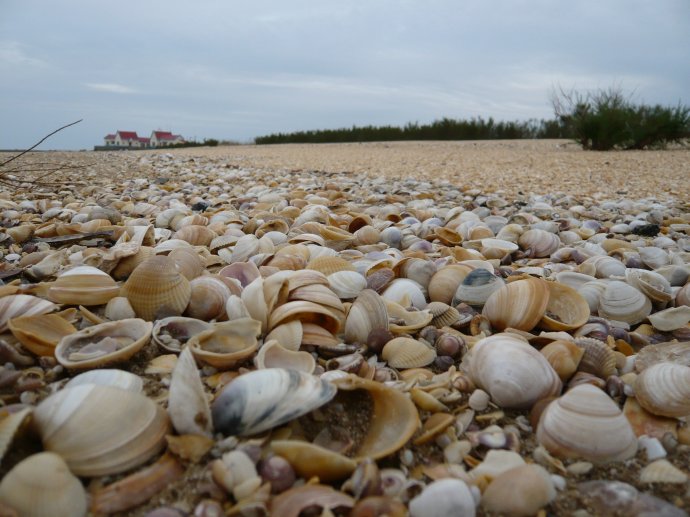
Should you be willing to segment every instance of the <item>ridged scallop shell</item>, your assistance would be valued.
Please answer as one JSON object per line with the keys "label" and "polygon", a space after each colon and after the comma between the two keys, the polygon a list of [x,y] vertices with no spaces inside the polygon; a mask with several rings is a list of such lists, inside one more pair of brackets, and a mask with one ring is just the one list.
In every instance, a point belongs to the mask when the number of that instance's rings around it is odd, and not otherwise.
{"label": "ridged scallop shell", "polygon": [[346,300],[356,298],[367,286],[367,279],[362,275],[355,271],[339,271],[328,275],[329,285],[332,291],[342,300]]}
{"label": "ridged scallop shell", "polygon": [[11,295],[0,297],[0,332],[4,332],[7,328],[8,322],[15,317],[36,315],[49,313],[58,309],[57,305],[47,300],[42,299],[35,296],[22,294]]}
{"label": "ridged scallop shell", "polygon": [[523,250],[530,250],[530,255],[537,258],[549,256],[561,246],[561,242],[558,235],[541,229],[530,229],[521,234],[518,239],[518,243]]}
{"label": "ridged scallop shell", "polygon": [[393,301],[405,307],[411,306],[420,309],[424,309],[427,304],[425,294],[421,285],[413,280],[405,278],[396,278],[384,289],[381,295],[384,299]]}
{"label": "ridged scallop shell", "polygon": [[66,336],[61,339],[55,349],[55,356],[59,363],[69,369],[77,370],[95,368],[126,361],[142,349],[150,340],[153,324],[140,319],[135,318],[112,322],[108,322],[92,326]]}
{"label": "ridged scallop shell", "polygon": [[621,321],[628,323],[632,325],[641,322],[651,313],[652,305],[649,299],[637,289],[623,282],[617,281],[612,281],[607,286],[600,298],[598,311],[600,316],[610,320]]}
{"label": "ridged scallop shell", "polygon": [[212,425],[210,408],[191,348],[187,347],[181,353],[176,363],[172,374],[168,396],[168,413],[173,426],[178,434],[192,434],[211,437],[212,433]]}
{"label": "ridged scallop shell", "polygon": [[349,261],[337,256],[320,256],[310,260],[305,268],[319,271],[327,276],[337,272],[348,271],[355,271],[354,266]]}
{"label": "ridged scallop shell", "polygon": [[537,439],[548,451],[557,456],[568,458],[580,458],[596,463],[603,463],[628,459],[634,456],[637,450],[637,439],[628,421],[614,401],[600,389],[588,384],[581,384],[571,389],[558,399],[550,403],[541,416],[536,433]]}
{"label": "ridged scallop shell", "polygon": [[522,339],[510,333],[500,333],[478,341],[471,350],[469,361],[469,374],[476,385],[488,392],[495,403],[504,408],[530,408],[537,400],[560,394],[562,386],[561,380],[544,356]]}
{"label": "ridged scallop shell", "polygon": [[152,341],[157,345],[167,351],[179,353],[187,343],[190,338],[199,333],[213,328],[213,324],[197,319],[178,316],[173,316],[157,320],[153,327],[152,334]]}
{"label": "ridged scallop shell", "polygon": [[15,337],[26,349],[39,356],[54,356],[55,348],[60,340],[64,337],[77,331],[75,327],[64,318],[57,314],[38,314],[40,315],[25,316],[14,318],[10,320],[8,325],[9,329]]}
{"label": "ridged scallop shell", "polygon": [[212,328],[193,335],[188,341],[188,346],[195,358],[200,362],[222,369],[227,369],[231,368],[252,356],[258,347],[257,337],[261,334],[261,323],[251,318],[244,318],[215,324]]}
{"label": "ridged scallop shell", "polygon": [[684,417],[690,415],[690,367],[668,362],[661,362],[644,369],[636,378],[634,387],[635,397],[642,407],[653,414],[671,417]]}
{"label": "ridged scallop shell", "polygon": [[492,293],[485,303],[482,313],[498,331],[509,327],[529,332],[542,319],[549,301],[549,288],[545,281],[534,278],[529,278],[511,282]]}
{"label": "ridged scallop shell", "polygon": [[427,305],[425,310],[429,311],[433,316],[431,324],[438,328],[452,325],[460,320],[460,314],[456,308],[442,302],[432,302]]}
{"label": "ridged scallop shell", "polygon": [[603,379],[607,379],[610,376],[616,374],[616,356],[613,350],[603,342],[596,339],[579,337],[575,339],[575,344],[584,351],[578,367],[579,371],[593,374]]}
{"label": "ridged scallop shell", "polygon": [[364,289],[355,300],[350,308],[345,321],[344,334],[345,340],[349,343],[366,343],[370,332],[375,329],[381,329],[388,330],[389,326],[388,312],[385,301],[374,291],[370,289]]}
{"label": "ridged scallop shell", "polygon": [[462,265],[452,264],[441,268],[433,275],[429,282],[428,289],[428,293],[430,301],[440,301],[451,305],[454,295],[459,285],[472,270],[470,267]]}
{"label": "ridged scallop shell", "polygon": [[190,281],[202,275],[205,270],[205,262],[197,252],[192,248],[182,248],[171,251],[168,255],[175,263],[178,271]]}
{"label": "ridged scallop shell", "polygon": [[88,306],[105,304],[112,298],[118,295],[120,287],[108,274],[94,267],[88,266],[79,266],[63,272],[48,290],[47,298],[57,303]]}
{"label": "ridged scallop shell", "polygon": [[457,305],[463,302],[473,306],[483,306],[491,294],[505,285],[505,281],[500,277],[485,269],[481,268],[472,271],[468,274],[457,288],[452,301],[452,305]]}
{"label": "ridged scallop shell", "polygon": [[381,358],[389,363],[388,365],[395,368],[413,368],[422,367],[431,364],[436,357],[436,350],[432,347],[420,341],[407,337],[398,337],[389,341],[385,344],[381,353]]}
{"label": "ridged scallop shell", "polygon": [[583,348],[577,346],[574,342],[565,340],[553,341],[542,348],[539,352],[544,356],[563,382],[567,381],[577,370],[581,359],[585,351]]}
{"label": "ridged scallop shell", "polygon": [[313,373],[316,365],[314,358],[310,353],[291,350],[283,347],[278,341],[272,340],[267,340],[259,350],[254,359],[254,363],[257,369],[276,368],[281,368],[300,371],[307,373]]}
{"label": "ridged scallop shell", "polygon": [[93,384],[113,387],[138,393],[141,393],[143,389],[143,382],[142,378],[125,370],[115,369],[97,369],[87,371],[75,376],[65,385],[65,389],[80,385]]}
{"label": "ridged scallop shell", "polygon": [[123,288],[123,295],[127,297],[138,317],[150,321],[158,318],[182,314],[189,302],[191,294],[191,288],[189,282],[177,269],[174,261],[168,257],[159,255],[150,258],[140,264],[132,273]]}
{"label": "ridged scallop shell", "polygon": [[111,270],[111,276],[116,280],[123,280],[129,277],[136,267],[147,259],[155,255],[155,251],[153,247],[145,246],[141,246],[135,254],[126,256],[118,261],[117,265]]}
{"label": "ridged scallop shell", "polygon": [[40,403],[34,413],[34,423],[40,435],[45,449],[58,454],[64,459],[73,473],[79,476],[97,476],[120,473],[143,463],[156,454],[165,446],[165,435],[170,432],[170,424],[166,413],[162,408],[144,395],[111,387],[87,384],[60,390]]}
{"label": "ridged scallop shell", "polygon": [[13,467],[5,476],[0,483],[0,502],[3,506],[13,508],[19,515],[30,517],[84,517],[87,513],[87,497],[86,492],[80,480],[70,472],[68,466],[60,456],[51,452],[42,452],[26,458]]}
{"label": "ridged scallop shell", "polygon": [[333,398],[337,391],[335,386],[312,375],[292,370],[270,368],[242,374],[225,387],[212,404],[212,414],[215,430],[226,435],[248,436],[279,426],[321,406]]}
{"label": "ridged scallop shell", "polygon": [[574,289],[566,285],[555,282],[547,282],[546,284],[549,290],[549,295],[548,302],[545,313],[540,322],[540,327],[553,331],[565,331],[577,329],[586,323],[590,316],[590,308],[588,302]]}

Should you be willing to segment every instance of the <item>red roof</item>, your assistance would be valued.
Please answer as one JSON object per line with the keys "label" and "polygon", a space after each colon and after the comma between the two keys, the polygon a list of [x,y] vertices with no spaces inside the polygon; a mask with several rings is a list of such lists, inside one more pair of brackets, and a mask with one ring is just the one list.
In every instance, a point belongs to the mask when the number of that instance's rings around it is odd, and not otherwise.
{"label": "red roof", "polygon": [[116,136],[115,134],[110,134],[106,135],[105,139],[112,140],[113,140],[117,137]]}
{"label": "red roof", "polygon": [[150,138],[148,137],[139,137],[138,139],[139,141],[144,143],[148,143],[150,142]]}
{"label": "red roof", "polygon": [[164,131],[154,131],[153,133],[158,140],[173,140],[177,137],[174,135],[170,132]]}
{"label": "red roof", "polygon": [[120,138],[125,140],[129,139],[136,140],[138,139],[138,134],[134,131],[118,131]]}

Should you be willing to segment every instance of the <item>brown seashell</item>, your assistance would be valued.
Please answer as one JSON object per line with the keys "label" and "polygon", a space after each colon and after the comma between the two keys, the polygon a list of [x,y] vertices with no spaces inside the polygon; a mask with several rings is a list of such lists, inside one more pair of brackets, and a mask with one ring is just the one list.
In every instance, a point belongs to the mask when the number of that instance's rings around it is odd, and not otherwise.
{"label": "brown seashell", "polygon": [[78,370],[102,367],[107,365],[126,361],[142,349],[150,340],[153,324],[140,319],[128,319],[112,322],[108,322],[88,327],[83,330],[64,336],[59,342],[55,349],[55,356],[59,363],[69,369]]}
{"label": "brown seashell", "polygon": [[127,278],[137,266],[147,259],[155,255],[155,251],[154,248],[147,246],[141,246],[134,254],[126,256],[118,261],[117,265],[112,269],[111,274],[115,280],[123,280]]}
{"label": "brown seashell", "polygon": [[316,365],[315,361],[312,355],[306,352],[302,352],[286,349],[278,341],[272,340],[267,340],[259,350],[254,359],[254,363],[257,369],[272,368],[282,368],[296,370],[308,373],[313,373]]}
{"label": "brown seashell", "polygon": [[215,232],[206,226],[196,225],[188,225],[181,228],[174,233],[172,237],[173,239],[177,239],[185,241],[194,246],[209,246],[211,242],[217,235]]}
{"label": "brown seashell", "polygon": [[179,353],[191,337],[205,330],[209,330],[213,328],[213,324],[198,319],[176,316],[173,316],[157,320],[153,327],[152,334],[152,341],[164,350],[172,352]]}
{"label": "brown seashell", "polygon": [[140,264],[132,273],[123,287],[123,295],[127,297],[138,316],[148,321],[162,317],[182,314],[189,302],[191,294],[191,288],[189,282],[177,269],[174,261],[168,257],[158,255],[148,259]]}
{"label": "brown seashell", "polygon": [[545,281],[534,278],[527,278],[509,283],[490,295],[483,308],[482,314],[488,318],[494,328],[501,330],[510,327],[530,332],[542,318],[546,310],[549,300],[549,289]]}
{"label": "brown seashell", "polygon": [[577,370],[581,359],[585,352],[583,348],[577,346],[574,342],[565,340],[556,340],[548,344],[540,350],[540,353],[545,356],[547,360],[563,382],[566,382]]}
{"label": "brown seashell", "polygon": [[295,289],[289,292],[288,301],[309,301],[323,306],[337,314],[344,314],[345,310],[340,298],[327,286],[319,284],[310,284]]}
{"label": "brown seashell", "polygon": [[280,324],[288,322],[297,319],[303,323],[314,323],[321,326],[332,334],[336,334],[339,330],[341,325],[341,317],[334,310],[319,304],[307,301],[298,300],[289,302],[279,306],[270,314],[269,318],[268,327],[272,329]]}
{"label": "brown seashell", "polygon": [[[303,337],[303,325],[301,321],[297,320],[292,321],[279,325],[272,329],[265,337],[265,342],[272,340],[277,341],[280,345],[289,350],[295,351],[299,350]],[[322,327],[314,326],[320,329]]]}
{"label": "brown seashell", "polygon": [[345,321],[344,335],[346,342],[353,343],[366,343],[368,337],[370,332],[375,329],[382,329],[386,330],[389,328],[388,313],[386,304],[382,297],[374,291],[370,289],[364,289],[355,300],[350,308]]}
{"label": "brown seashell", "polygon": [[457,309],[442,302],[431,302],[425,308],[432,314],[433,318],[430,323],[438,328],[452,325],[460,320],[460,315]]}
{"label": "brown seashell", "polygon": [[342,342],[330,332],[318,324],[302,322],[302,336],[301,345],[308,345],[320,347],[334,347]]}
{"label": "brown seashell", "polygon": [[244,318],[216,324],[211,329],[203,331],[191,337],[188,341],[188,346],[197,360],[220,369],[229,369],[252,356],[258,347],[257,337],[261,334],[261,326],[259,322],[250,318]]}
{"label": "brown seashell", "polygon": [[539,324],[542,328],[553,331],[572,330],[579,328],[586,323],[590,316],[590,308],[586,300],[574,289],[564,284],[556,282],[546,282],[549,292],[548,302],[545,313],[541,319]]}
{"label": "brown seashell", "polygon": [[387,286],[392,282],[395,277],[395,274],[393,270],[389,268],[381,268],[372,272],[366,276],[367,284],[367,288],[373,290],[379,294],[384,291]]}
{"label": "brown seashell", "polygon": [[206,321],[226,319],[226,303],[232,293],[229,288],[218,275],[206,275],[194,279],[189,283],[191,290],[190,299],[184,314],[189,317]]}
{"label": "brown seashell", "polygon": [[529,250],[532,257],[548,257],[561,246],[561,241],[557,235],[547,231],[539,229],[530,229],[521,234],[518,239],[518,243],[523,250]]}
{"label": "brown seashell", "polygon": [[320,272],[327,276],[333,273],[343,271],[355,271],[354,266],[348,261],[337,256],[319,256],[309,261],[306,267],[308,269],[315,270]]}
{"label": "brown seashell", "polygon": [[330,512],[336,508],[349,509],[355,505],[355,500],[351,497],[328,486],[310,484],[288,490],[276,496],[271,499],[270,509],[271,515],[279,515],[285,517],[298,517],[306,508],[315,507],[323,509],[323,513]]}
{"label": "brown seashell", "polygon": [[671,417],[683,417],[690,416],[690,367],[669,362],[661,362],[644,369],[636,378],[634,387],[635,397],[640,405],[648,411],[656,415]]}
{"label": "brown seashell", "polygon": [[[354,231],[353,235],[355,239],[353,242],[353,246],[358,246],[375,244],[380,242],[380,231],[377,229],[369,225],[366,225],[361,227]],[[349,229],[352,231],[352,224]]]}
{"label": "brown seashell", "polygon": [[616,374],[616,357],[614,351],[603,342],[592,338],[576,338],[575,343],[578,347],[583,349],[584,353],[580,361],[578,368],[579,371],[592,374],[602,379],[606,379],[611,375]]}
{"label": "brown seashell", "polygon": [[441,268],[431,277],[428,287],[428,293],[430,301],[439,301],[448,304],[450,304],[457,289],[466,276],[473,270],[468,266],[456,264],[452,264]]}
{"label": "brown seashell", "polygon": [[53,357],[58,342],[64,337],[77,331],[77,329],[65,319],[57,314],[39,314],[41,315],[26,316],[14,318],[10,320],[8,326],[13,335],[19,340],[26,349],[39,356],[44,356]]}
{"label": "brown seashell", "polygon": [[[412,333],[428,325],[433,320],[433,314],[428,310],[416,311],[418,310],[407,310],[399,304],[385,299],[385,304],[387,309],[389,320],[389,327],[391,331],[397,334],[401,334]],[[431,302],[434,303],[442,303],[440,302]]]}
{"label": "brown seashell", "polygon": [[120,288],[114,280],[106,273],[96,268],[88,266],[78,266],[61,274],[48,290],[47,298],[54,302],[73,305],[77,304],[87,306],[104,304],[119,294]]}
{"label": "brown seashell", "polygon": [[197,252],[192,248],[179,248],[171,251],[168,255],[175,263],[178,271],[190,281],[202,275],[205,270],[205,262]]}
{"label": "brown seashell", "polygon": [[21,316],[28,316],[48,313],[57,310],[58,306],[50,301],[39,298],[35,296],[22,294],[15,294],[11,295],[0,297],[0,332],[4,332],[7,328],[9,320]]}
{"label": "brown seashell", "polygon": [[396,368],[413,368],[422,367],[431,364],[436,357],[436,352],[434,348],[420,341],[406,337],[398,337],[389,341],[385,344],[381,353],[381,358],[388,362],[389,366]]}

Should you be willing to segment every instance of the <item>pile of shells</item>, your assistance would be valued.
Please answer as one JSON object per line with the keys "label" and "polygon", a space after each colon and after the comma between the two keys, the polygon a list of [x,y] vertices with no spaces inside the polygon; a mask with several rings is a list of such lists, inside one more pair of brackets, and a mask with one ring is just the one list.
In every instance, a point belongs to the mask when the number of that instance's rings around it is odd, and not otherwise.
{"label": "pile of shells", "polygon": [[304,512],[328,515],[479,515],[590,514],[566,502],[595,471],[598,494],[620,489],[615,473],[625,471],[631,489],[647,493],[645,512],[680,516],[690,509],[690,219],[687,206],[670,199],[606,200],[560,192],[548,195],[490,192],[416,180],[386,181],[359,174],[248,170],[210,159],[155,155],[103,156],[138,172],[119,185],[67,177],[57,191],[26,186],[0,194],[0,459],[0,514],[70,516],[129,512],[133,515],[299,515]]}

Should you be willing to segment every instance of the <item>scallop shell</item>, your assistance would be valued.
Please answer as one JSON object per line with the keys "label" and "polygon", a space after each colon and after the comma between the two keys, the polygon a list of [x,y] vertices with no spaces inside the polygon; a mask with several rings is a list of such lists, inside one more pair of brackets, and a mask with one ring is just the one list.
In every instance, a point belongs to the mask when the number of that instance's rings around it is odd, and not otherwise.
{"label": "scallop shell", "polygon": [[584,351],[577,370],[583,372],[590,373],[604,379],[616,373],[616,356],[613,350],[607,346],[604,342],[591,338],[584,338],[580,337],[575,339],[575,344]]}
{"label": "scallop shell", "polygon": [[259,350],[254,359],[254,363],[257,369],[276,368],[281,368],[300,371],[310,374],[314,372],[316,363],[312,355],[306,352],[294,351],[283,347],[278,341],[272,340],[267,340]]}
{"label": "scallop shell", "polygon": [[191,288],[189,282],[177,269],[174,261],[168,257],[159,255],[150,258],[141,263],[132,273],[123,287],[123,295],[127,297],[138,316],[148,321],[164,317],[182,314],[189,302],[191,294]]}
{"label": "scallop shell", "polygon": [[495,403],[504,408],[529,408],[540,399],[556,395],[561,392],[562,384],[559,377],[544,356],[522,339],[510,333],[500,333],[483,339],[477,342],[471,350],[469,361],[469,374],[476,385],[488,392]]}
{"label": "scallop shell", "polygon": [[483,306],[490,295],[505,285],[505,281],[500,277],[485,269],[481,268],[472,271],[468,274],[457,288],[452,301],[452,305],[457,305],[463,302],[473,306]]}
{"label": "scallop shell", "polygon": [[34,413],[34,422],[46,450],[59,454],[66,462],[73,473],[79,476],[98,476],[119,473],[142,464],[161,450],[165,444],[165,435],[170,432],[170,424],[166,413],[161,407],[143,395],[113,387],[86,384],[60,390],[40,403]]}
{"label": "scallop shell", "polygon": [[651,313],[652,305],[649,299],[637,289],[623,282],[617,281],[613,281],[608,284],[599,301],[599,315],[607,319],[626,322],[632,325],[641,322]]}
{"label": "scallop shell", "polygon": [[634,388],[636,398],[641,407],[654,414],[671,417],[683,417],[690,416],[690,367],[668,362],[661,362],[644,369],[636,378]]}
{"label": "scallop shell", "polygon": [[319,256],[309,261],[306,268],[318,271],[328,276],[336,272],[349,271],[355,271],[354,266],[349,261],[337,256]]}
{"label": "scallop shell", "polygon": [[168,397],[168,413],[174,429],[180,434],[191,434],[212,437],[212,425],[210,408],[198,370],[189,346],[181,352],[172,374]]}
{"label": "scallop shell", "polygon": [[367,279],[362,275],[355,271],[339,271],[328,275],[329,285],[332,291],[342,300],[355,299],[367,286]]}
{"label": "scallop shell", "polygon": [[521,234],[518,239],[518,243],[523,250],[529,250],[532,257],[548,257],[562,245],[558,235],[539,229],[530,229]]}
{"label": "scallop shell", "polygon": [[5,476],[0,483],[0,503],[15,510],[19,515],[31,517],[81,517],[87,515],[87,497],[85,489],[79,479],[72,474],[64,460],[59,456],[51,452],[42,452],[28,457],[13,467]]}
{"label": "scallop shell", "polygon": [[628,459],[634,456],[637,450],[637,439],[628,421],[615,402],[599,389],[589,384],[581,384],[571,389],[558,399],[550,403],[541,416],[537,429],[537,441],[555,456],[570,458],[580,458],[596,463],[603,463]]}
{"label": "scallop shell", "polygon": [[395,368],[413,368],[422,367],[431,364],[436,357],[436,350],[432,347],[420,341],[406,337],[398,337],[389,341],[385,344],[381,353],[381,358],[389,363],[388,365]]}
{"label": "scallop shell", "polygon": [[522,280],[513,281],[491,294],[484,305],[482,313],[498,331],[509,327],[525,331],[530,331],[542,318],[545,313],[549,300],[549,288],[545,281],[534,278],[527,278]]}
{"label": "scallop shell", "polygon": [[58,309],[57,305],[47,300],[42,299],[35,296],[22,294],[14,294],[0,297],[0,332],[4,332],[8,327],[8,321],[16,317],[24,317],[49,313]]}
{"label": "scallop shell", "polygon": [[62,338],[55,349],[55,356],[59,363],[69,369],[77,370],[95,368],[126,361],[142,349],[150,340],[153,324],[140,319],[136,318],[98,324],[68,335]]}
{"label": "scallop shell", "polygon": [[161,320],[157,320],[153,327],[152,334],[152,341],[160,347],[167,351],[179,353],[186,344],[190,338],[199,333],[213,328],[212,324],[198,319],[176,316],[172,316]]}
{"label": "scallop shell", "polygon": [[119,294],[120,288],[110,276],[99,269],[89,266],[79,266],[63,272],[48,290],[47,298],[56,303],[87,306],[104,304]]}
{"label": "scallop shell", "polygon": [[26,349],[39,356],[54,356],[55,348],[60,340],[64,337],[77,331],[75,327],[64,318],[58,314],[40,314],[36,315],[18,317],[10,320],[8,325],[9,329],[15,337]]}
{"label": "scallop shell", "polygon": [[555,282],[547,282],[546,284],[549,290],[549,296],[546,311],[540,322],[540,327],[553,331],[565,331],[577,329],[586,323],[590,316],[590,308],[588,302],[574,289],[566,285]]}
{"label": "scallop shell", "polygon": [[229,369],[252,356],[258,347],[257,337],[261,334],[261,323],[251,318],[242,318],[231,321],[215,324],[211,329],[205,330],[190,337],[188,341],[188,346],[196,359],[201,362],[220,369]]}
{"label": "scallop shell", "polygon": [[344,330],[344,334],[345,340],[349,343],[366,343],[370,332],[375,329],[381,329],[388,330],[389,326],[388,313],[385,301],[374,291],[370,289],[364,289],[352,304],[346,318]]}
{"label": "scallop shell", "polygon": [[141,393],[143,389],[143,382],[142,378],[125,370],[115,369],[97,369],[87,371],[75,376],[65,385],[65,389],[80,385],[92,384],[108,386],[138,393]]}
{"label": "scallop shell", "polygon": [[279,426],[321,406],[333,398],[337,391],[335,386],[312,375],[292,370],[270,368],[250,372],[239,376],[224,388],[212,404],[212,416],[216,431],[228,435],[248,436]]}

